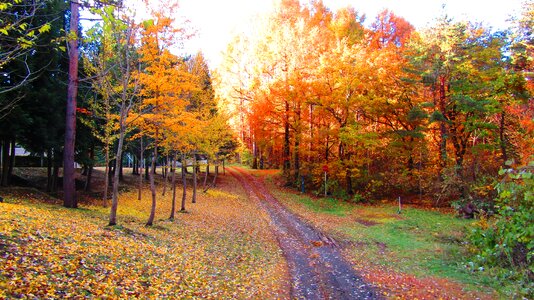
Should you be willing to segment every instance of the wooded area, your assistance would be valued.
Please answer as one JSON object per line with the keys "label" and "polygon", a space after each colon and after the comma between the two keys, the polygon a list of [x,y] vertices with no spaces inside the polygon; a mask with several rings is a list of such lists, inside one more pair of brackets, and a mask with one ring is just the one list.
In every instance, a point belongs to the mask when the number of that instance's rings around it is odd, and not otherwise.
{"label": "wooded area", "polygon": [[433,199],[433,205],[446,205],[460,198],[465,202],[490,200],[494,196],[485,188],[494,184],[500,167],[510,160],[519,165],[527,165],[533,153],[533,67],[532,6],[526,6],[524,15],[517,18],[515,29],[505,32],[495,32],[476,23],[457,22],[442,15],[427,29],[416,31],[409,22],[387,10],[380,13],[367,27],[363,24],[367,18],[351,7],[333,13],[318,0],[306,4],[287,0],[281,2],[275,13],[253,24],[260,29],[249,35],[238,36],[228,48],[217,86],[228,106],[238,117],[234,124],[250,156],[246,157],[254,168],[282,168],[288,184],[300,188],[303,181],[307,190],[320,194],[325,187],[323,168],[328,168],[327,191],[337,197],[358,202],[401,196],[405,198],[416,196]]}
{"label": "wooded area", "polygon": [[[62,193],[65,207],[77,207],[75,163],[81,165],[85,178],[84,189],[90,190],[92,169],[97,164],[105,167],[105,174],[110,179],[103,188],[103,204],[107,206],[109,185],[111,184],[111,202],[110,225],[116,224],[119,184],[126,153],[135,160],[134,173],[139,174],[141,184],[144,169],[151,183],[153,207],[157,207],[153,175],[160,164],[165,166],[164,176],[175,172],[178,161],[184,170],[186,160],[201,155],[214,165],[227,158],[236,146],[227,122],[228,116],[218,110],[212,85],[210,71],[202,53],[186,56],[172,54],[189,35],[175,17],[177,2],[146,1],[150,19],[141,21],[134,19],[134,13],[115,1],[82,2],[48,1],[20,1],[1,5],[2,23],[2,86],[0,100],[4,107],[2,111],[2,186],[8,186],[12,177],[15,145],[21,145],[28,151],[47,160],[48,174],[47,192],[57,193],[60,182],[60,168],[63,174]],[[80,28],[79,9],[89,10],[96,20],[89,28]],[[193,159],[193,170],[199,170],[197,162]],[[153,224],[153,213],[146,224]]]}
{"label": "wooded area", "polygon": [[[137,198],[141,201],[145,179],[149,181],[151,206],[146,226],[155,225],[160,187],[164,196],[170,182],[172,191],[169,220],[175,220],[178,207],[185,212],[187,200],[196,203],[198,182],[203,181],[203,191],[209,190],[208,176],[213,165],[212,187],[217,183],[218,166],[229,159],[256,169],[280,169],[282,186],[316,197],[313,203],[333,201],[341,205],[392,203],[400,205],[409,204],[427,209],[455,208],[461,217],[478,219],[463,236],[471,254],[469,269],[476,273],[490,267],[497,277],[512,281],[519,287],[516,295],[533,295],[534,224],[533,174],[534,162],[534,2],[525,0],[521,14],[514,17],[512,28],[500,32],[476,22],[458,22],[445,15],[438,16],[433,24],[418,30],[394,11],[384,10],[370,21],[352,6],[333,12],[320,1],[279,0],[273,13],[258,18],[250,25],[251,31],[237,35],[228,46],[219,69],[211,70],[203,53],[183,54],[183,44],[191,35],[186,22],[178,18],[179,2],[171,0],[143,0],[146,16],[141,19],[120,1],[13,0],[0,2],[0,187],[20,184],[24,180],[14,174],[18,145],[32,154],[26,161],[46,169],[46,194],[61,198],[66,208],[77,208],[80,190],[96,192],[100,206],[109,207],[108,226],[117,225],[124,166],[130,165],[137,180]],[[103,168],[103,186],[91,184],[94,168]],[[182,183],[181,204],[177,202],[177,184]],[[187,177],[191,177],[192,195],[187,195]]]}

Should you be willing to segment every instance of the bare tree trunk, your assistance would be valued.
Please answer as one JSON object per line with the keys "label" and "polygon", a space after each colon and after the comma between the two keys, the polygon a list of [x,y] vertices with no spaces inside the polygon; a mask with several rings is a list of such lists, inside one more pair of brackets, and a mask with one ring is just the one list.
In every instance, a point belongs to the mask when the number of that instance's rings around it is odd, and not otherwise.
{"label": "bare tree trunk", "polygon": [[289,101],[285,100],[285,109],[283,123],[284,127],[283,152],[283,174],[285,179],[289,181],[290,175],[290,129],[289,118],[290,110]]}
{"label": "bare tree trunk", "polygon": [[113,175],[115,171],[115,166],[116,158],[110,160],[109,164],[109,168],[108,179],[107,177],[109,185],[111,185],[113,180]]}
{"label": "bare tree trunk", "polygon": [[176,203],[176,167],[177,155],[175,152],[173,159],[173,163],[172,161],[173,167],[171,168],[172,176],[172,191],[173,189],[172,198],[172,205],[170,217],[169,219],[172,221],[175,217]]}
{"label": "bare tree trunk", "polygon": [[[440,124],[440,135],[439,150],[440,154],[439,167],[438,174],[440,181],[443,181],[443,172],[447,164],[447,128],[445,123],[442,119],[439,124]],[[440,80],[439,95],[439,109],[445,119],[446,113],[446,95],[445,78],[441,76]]]}
{"label": "bare tree trunk", "polygon": [[59,173],[60,162],[59,159],[59,152],[57,148],[55,149],[53,149],[53,162],[52,187],[51,192],[55,193],[58,191]]}
{"label": "bare tree trunk", "polygon": [[13,171],[15,163],[16,149],[16,145],[15,138],[12,138],[11,143],[11,150],[9,163],[8,174],[8,183],[9,185],[13,174]]}
{"label": "bare tree trunk", "polygon": [[144,160],[143,153],[144,155],[143,141],[143,137],[141,137],[140,140],[140,157],[139,164],[140,170],[139,170],[138,189],[138,200],[141,200],[142,196],[141,197],[142,192],[143,176],[143,168]]}
{"label": "bare tree trunk", "polygon": [[90,191],[91,189],[91,185],[93,169],[94,169],[93,165],[90,165],[88,171],[88,175],[87,173],[84,189],[86,191]]}
{"label": "bare tree trunk", "polygon": [[[216,187],[216,183],[218,172],[218,166],[216,162],[215,164],[214,169],[214,177],[212,182],[211,185],[205,186],[203,190],[203,193],[206,193],[209,189],[211,187]],[[205,179],[206,181],[206,176]]]}
{"label": "bare tree trunk", "polygon": [[167,164],[166,160],[164,159],[163,161],[163,165],[161,167],[162,177],[165,178],[166,178]]}
{"label": "bare tree trunk", "polygon": [[253,161],[252,165],[252,169],[258,169],[258,157],[257,144],[255,140],[255,135],[251,135],[253,136],[251,138],[253,139],[252,143]]}
{"label": "bare tree trunk", "polygon": [[47,185],[46,190],[47,192],[51,192],[52,190],[52,183],[53,182],[52,175],[52,162],[53,164],[52,157],[52,150],[53,149],[49,148],[47,150]]}
{"label": "bare tree trunk", "polygon": [[301,113],[301,105],[299,100],[296,105],[296,110],[295,114],[296,122],[296,126],[294,129],[294,177],[293,179],[297,186],[300,178],[301,159],[300,154],[301,137],[302,133],[301,118],[302,118]]}
{"label": "bare tree trunk", "polygon": [[88,167],[85,184],[84,189],[85,191],[89,191],[91,187],[91,183],[93,170],[94,166],[94,158],[95,154],[94,147],[95,146],[91,147],[89,155],[91,160],[91,162]]}
{"label": "bare tree trunk", "polygon": [[347,166],[346,171],[345,182],[346,180],[346,191],[347,195],[352,195],[354,194],[353,190],[352,177],[352,172],[350,166]]}
{"label": "bare tree trunk", "polygon": [[197,191],[197,165],[196,154],[193,154],[193,190],[192,199],[192,203],[196,203]]}
{"label": "bare tree trunk", "polygon": [[118,204],[118,199],[119,181],[121,170],[123,151],[124,135],[125,137],[126,125],[127,109],[125,103],[122,102],[119,122],[120,126],[119,138],[118,143],[116,155],[114,175],[113,184],[112,199],[112,203],[110,213],[109,226],[116,225],[116,221]]}
{"label": "bare tree trunk", "polygon": [[123,172],[123,168],[124,152],[120,151],[122,152],[120,158],[120,164],[114,168],[118,168],[119,170],[119,181],[123,181],[124,179]]}
{"label": "bare tree trunk", "polygon": [[149,169],[151,168],[147,167],[148,163],[148,156],[145,160],[144,165],[145,163],[145,175],[144,175],[146,180],[150,179],[149,178]]}
{"label": "bare tree trunk", "polygon": [[136,154],[135,153],[131,153],[133,154],[133,162],[132,175],[139,175],[140,167],[140,161]]}
{"label": "bare tree trunk", "polygon": [[218,169],[219,167],[216,163],[215,168],[214,176],[213,180],[212,187],[216,187],[216,182],[218,174]]}
{"label": "bare tree trunk", "polygon": [[105,167],[104,178],[103,199],[103,207],[107,207],[108,194],[109,184],[109,179],[108,181],[110,169],[109,167],[110,163],[109,151],[109,141],[108,137],[106,137],[105,146]]}
{"label": "bare tree trunk", "polygon": [[163,177],[163,185],[162,196],[165,196],[166,191],[167,187],[167,183],[168,179],[167,173],[168,169],[169,159],[168,155],[167,155],[165,160],[163,170],[162,169]]}
{"label": "bare tree trunk", "polygon": [[1,186],[7,186],[9,179],[8,181],[9,167],[8,169],[9,161],[9,141],[7,138],[3,140],[2,149],[2,175]]}
{"label": "bare tree trunk", "polygon": [[69,73],[66,114],[65,136],[64,145],[63,179],[64,201],[64,206],[70,208],[77,208],[77,201],[75,187],[75,147],[76,125],[76,113],[78,85],[78,45],[79,7],[80,5],[78,1],[71,1],[70,6],[71,10],[70,19],[68,48],[69,64]]}
{"label": "bare tree trunk", "polygon": [[186,200],[186,189],[187,185],[186,178],[186,170],[185,155],[183,152],[181,156],[182,170],[182,175],[183,191],[181,207],[181,211],[185,211],[186,210],[185,206]]}
{"label": "bare tree trunk", "polygon": [[207,190],[207,181],[209,173],[209,161],[206,166],[206,170],[203,184],[203,189],[206,190]]}
{"label": "bare tree trunk", "polygon": [[137,175],[137,160],[136,155],[133,155],[132,158],[133,162],[132,160],[132,173],[130,174],[134,175]]}
{"label": "bare tree trunk", "polygon": [[[152,226],[155,217],[156,203],[156,189],[155,185],[154,176],[156,166],[157,152],[157,141],[155,141],[153,157],[152,158],[151,167],[151,171],[149,172],[150,190],[151,188],[152,201],[151,210],[149,218],[146,224],[146,226]],[[156,130],[156,137],[157,135],[157,128]]]}

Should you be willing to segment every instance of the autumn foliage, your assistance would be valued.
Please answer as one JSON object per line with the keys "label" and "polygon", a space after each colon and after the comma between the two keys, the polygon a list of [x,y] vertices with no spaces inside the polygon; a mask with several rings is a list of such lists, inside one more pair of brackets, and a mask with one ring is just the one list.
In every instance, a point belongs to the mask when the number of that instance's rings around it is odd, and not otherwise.
{"label": "autumn foliage", "polygon": [[[0,4],[0,61],[0,121],[1,165],[0,184],[3,189],[17,180],[29,186],[33,183],[16,175],[15,153],[18,143],[38,157],[42,168],[46,162],[46,197],[32,189],[10,190],[0,208],[0,298],[153,298],[262,299],[288,298],[286,266],[266,215],[229,176],[218,177],[219,165],[230,159],[249,164],[254,169],[280,169],[282,176],[272,180],[291,189],[277,195],[289,208],[325,232],[349,242],[344,253],[365,278],[390,297],[463,297],[456,283],[404,276],[402,266],[392,272],[361,252],[371,250],[380,253],[380,263],[398,254],[398,266],[412,258],[413,243],[424,241],[425,247],[440,255],[446,250],[433,248],[443,226],[423,210],[401,216],[400,202],[430,208],[454,206],[465,217],[482,216],[468,243],[477,259],[464,269],[474,274],[489,266],[504,280],[521,280],[519,295],[532,295],[532,167],[526,167],[534,158],[533,4],[529,2],[511,30],[499,33],[474,22],[457,22],[443,15],[427,28],[417,29],[393,11],[384,10],[370,21],[352,6],[333,12],[320,1],[279,0],[273,13],[256,19],[249,34],[238,34],[228,46],[220,68],[211,70],[203,53],[184,54],[183,44],[191,35],[178,17],[178,0],[145,0],[138,3],[147,12],[142,21],[120,1],[82,1],[100,20],[77,37],[79,1],[71,1],[73,9],[67,14],[65,0],[33,1],[18,0]],[[382,200],[399,202],[399,208],[367,206],[386,215],[367,218],[349,202],[376,202]],[[335,217],[317,214],[308,207],[330,206],[349,207],[346,215]],[[389,231],[381,237],[387,243],[391,232],[405,240],[393,250],[381,249],[380,230]],[[464,220],[459,221],[452,238],[456,249],[464,246]],[[80,197],[84,208],[75,210],[41,202],[55,202],[54,197],[65,197],[64,206],[76,208]],[[136,185],[124,183],[123,167],[130,164]],[[67,130],[63,126],[66,92],[70,81]],[[413,217],[419,215],[431,229],[422,234]],[[93,171],[98,164],[106,171],[94,186]],[[179,218],[176,195],[180,183],[182,199]],[[204,175],[203,193],[196,193],[200,174]],[[70,18],[72,32],[66,36],[64,21]],[[297,187],[302,192],[297,202],[290,199]],[[80,175],[75,179],[74,160],[81,165]],[[64,52],[63,42],[69,42],[70,60]],[[443,286],[451,287],[454,293],[440,293]],[[319,240],[309,247],[325,246]],[[111,186],[111,210],[107,208]],[[218,181],[226,184],[215,190]],[[59,188],[61,175],[66,182]],[[365,230],[371,237],[358,235]],[[66,157],[62,172],[61,158]]]}
{"label": "autumn foliage", "polygon": [[[438,18],[432,27],[418,31],[406,20],[387,10],[383,11],[367,27],[357,10],[348,7],[332,13],[320,0],[302,4],[298,1],[281,1],[272,15],[258,21],[260,29],[254,35],[237,37],[227,50],[227,59],[219,71],[218,92],[235,114],[234,125],[254,167],[281,167],[288,185],[300,186],[303,180],[307,189],[319,193],[326,183],[329,193],[342,198],[357,201],[378,199],[389,196],[432,198],[433,205],[441,205],[451,200],[471,201],[477,197],[475,190],[478,186],[490,185],[500,166],[512,159],[519,164],[525,164],[532,153],[532,131],[520,124],[531,123],[532,107],[524,72],[504,50],[510,44],[503,33],[495,32],[476,24],[456,22],[446,17]],[[322,168],[325,164],[330,170],[325,184]]]}

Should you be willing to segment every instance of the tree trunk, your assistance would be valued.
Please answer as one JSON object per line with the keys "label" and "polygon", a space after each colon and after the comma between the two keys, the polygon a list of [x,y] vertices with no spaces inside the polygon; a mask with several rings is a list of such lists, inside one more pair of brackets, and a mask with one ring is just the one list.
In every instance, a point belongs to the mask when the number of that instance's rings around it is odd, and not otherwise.
{"label": "tree trunk", "polygon": [[89,157],[91,161],[88,166],[87,169],[86,179],[84,189],[85,191],[89,191],[91,187],[91,183],[93,170],[94,166],[94,159],[95,155],[94,146],[90,148],[89,153]]}
{"label": "tree trunk", "polygon": [[286,99],[285,104],[285,108],[283,124],[284,126],[283,152],[283,174],[285,179],[288,180],[290,176],[290,137],[289,116],[290,110],[289,103]]}
{"label": "tree trunk", "polygon": [[175,152],[173,159],[173,167],[171,168],[172,176],[172,191],[173,189],[172,198],[172,204],[170,218],[169,218],[171,221],[174,220],[175,216],[176,204],[176,167],[177,155]]}
{"label": "tree trunk", "polygon": [[57,193],[58,192],[59,176],[59,169],[60,167],[58,163],[56,162],[55,161],[53,168],[53,172],[52,179],[53,177],[52,184],[52,188],[51,192],[53,193]]}
{"label": "tree trunk", "polygon": [[[149,173],[149,177],[150,185],[152,200],[151,210],[149,218],[146,224],[146,226],[152,226],[155,217],[156,203],[156,190],[154,178],[155,168],[156,170],[157,149],[157,141],[153,142],[155,143],[153,155],[151,165],[151,170]],[[157,135],[157,129],[156,131],[156,137]]]}
{"label": "tree trunk", "polygon": [[143,176],[143,168],[144,160],[143,153],[144,155],[143,142],[143,137],[141,137],[140,140],[140,156],[139,163],[140,169],[139,173],[138,186],[138,200],[141,200],[142,196],[142,192]]}
{"label": "tree trunk", "polygon": [[149,169],[151,168],[147,167],[148,163],[147,164],[148,158],[148,156],[145,160],[144,165],[145,163],[145,179],[148,180],[149,178]]}
{"label": "tree trunk", "polygon": [[110,139],[106,138],[105,145],[105,167],[104,178],[103,199],[103,207],[107,207],[108,194],[109,186],[109,179],[108,181],[110,171],[109,164],[110,166],[109,147],[109,140]]}
{"label": "tree trunk", "polygon": [[116,160],[118,159],[114,158],[116,159],[110,160],[109,165],[109,170],[107,180],[108,178],[108,185],[112,185],[113,180],[113,176],[115,172],[115,168]]}
{"label": "tree trunk", "polygon": [[60,162],[59,155],[59,151],[56,147],[56,149],[53,149],[53,172],[52,179],[53,177],[52,184],[52,190],[50,190],[54,193],[57,193],[58,189],[59,179],[59,174]]}
{"label": "tree trunk", "polygon": [[132,170],[131,174],[134,175],[138,174],[137,173],[136,168],[137,168],[136,164],[137,164],[136,156],[134,155],[133,154],[132,161],[132,167],[131,165]]}
{"label": "tree trunk", "polygon": [[167,183],[168,179],[167,173],[169,160],[168,155],[167,155],[164,162],[164,167],[162,168],[163,178],[163,183],[162,196],[165,196],[166,191],[167,187]]}
{"label": "tree trunk", "polygon": [[112,191],[112,202],[110,212],[109,226],[116,225],[116,221],[118,204],[118,200],[119,184],[120,176],[122,169],[122,163],[124,138],[126,129],[125,124],[127,115],[127,111],[124,102],[121,106],[120,118],[119,120],[120,128],[119,137],[116,155],[114,175]]}
{"label": "tree trunk", "polygon": [[15,138],[12,138],[11,143],[11,150],[9,163],[8,174],[8,184],[12,183],[10,182],[13,174],[13,171],[15,163],[16,149],[16,145]]}
{"label": "tree trunk", "polygon": [[[446,123],[442,120],[440,122],[440,140],[439,144],[440,158],[439,163],[438,174],[440,181],[443,181],[443,170],[445,169],[447,162],[447,151],[446,146],[447,132]],[[438,104],[440,111],[444,119],[446,114],[446,97],[445,78],[440,76],[439,97],[439,104]]]}
{"label": "tree trunk", "polygon": [[186,154],[182,153],[181,157],[181,161],[182,169],[181,167],[182,175],[183,192],[181,206],[181,211],[185,211],[186,209],[185,205],[186,203],[186,189],[187,185],[186,178],[186,172],[185,155]]}
{"label": "tree trunk", "polygon": [[84,189],[84,191],[90,191],[91,187],[92,176],[93,170],[94,169],[93,165],[89,165],[88,173],[87,174]]}
{"label": "tree trunk", "polygon": [[207,185],[207,181],[209,173],[209,163],[207,163],[206,168],[205,176],[204,178],[203,185],[203,189],[206,190],[208,189],[206,189]]}
{"label": "tree trunk", "polygon": [[299,154],[300,150],[299,151],[300,143],[300,137],[298,133],[297,136],[295,138],[294,157],[294,181],[296,184],[299,180],[300,174],[300,158]]}
{"label": "tree trunk", "polygon": [[346,168],[346,179],[345,177],[346,185],[346,191],[347,195],[352,195],[354,194],[353,190],[352,177],[352,172],[349,165]]}
{"label": "tree trunk", "polygon": [[314,139],[314,135],[313,111],[313,104],[309,104],[309,141],[308,153],[309,153],[308,157],[308,161],[311,162],[313,158],[311,157],[311,153],[313,153],[314,147],[313,148]]}
{"label": "tree trunk", "polygon": [[63,174],[64,206],[70,208],[77,208],[77,201],[75,187],[75,147],[76,125],[76,113],[78,85],[78,58],[79,54],[78,45],[79,7],[80,5],[78,1],[71,1],[70,4],[71,11],[70,18],[68,49],[69,63],[68,85],[66,115],[65,136],[64,147]]}
{"label": "tree trunk", "polygon": [[196,203],[197,189],[197,165],[196,154],[193,154],[193,190],[192,199],[192,203]]}
{"label": "tree trunk", "polygon": [[294,183],[298,186],[300,175],[300,151],[301,133],[302,129],[301,128],[301,105],[300,101],[297,101],[295,111],[295,122],[296,122],[294,130],[294,138],[295,142],[294,147]]}
{"label": "tree trunk", "polygon": [[133,155],[132,171],[132,175],[138,175],[139,173],[138,166],[139,168],[139,160],[138,160],[136,155]]}
{"label": "tree trunk", "polygon": [[1,178],[2,178],[1,182],[1,186],[7,186],[9,181],[8,179],[9,169],[9,141],[7,138],[3,140],[2,149],[2,174]]}
{"label": "tree trunk", "polygon": [[216,187],[216,183],[218,172],[218,167],[219,167],[216,163],[215,168],[214,176],[212,186],[215,187]]}
{"label": "tree trunk", "polygon": [[[258,154],[256,141],[255,140],[252,142],[253,148],[253,158],[252,169],[258,169]],[[254,135],[253,138],[255,138]]]}
{"label": "tree trunk", "polygon": [[46,190],[47,192],[51,192],[52,190],[52,181],[53,183],[52,174],[52,163],[53,165],[52,156],[52,150],[53,149],[49,148],[47,150],[47,185]]}
{"label": "tree trunk", "polygon": [[119,181],[123,181],[124,179],[123,170],[123,166],[124,154],[121,150],[121,154],[119,164],[114,167],[119,169],[119,178],[118,176]]}

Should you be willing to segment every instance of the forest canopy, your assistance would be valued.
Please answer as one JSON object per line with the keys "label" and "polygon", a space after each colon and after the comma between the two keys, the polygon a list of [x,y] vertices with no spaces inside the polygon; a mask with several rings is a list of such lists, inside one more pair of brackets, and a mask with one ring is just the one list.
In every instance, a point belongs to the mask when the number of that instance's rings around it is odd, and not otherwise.
{"label": "forest canopy", "polygon": [[243,156],[253,168],[281,168],[288,185],[297,186],[305,185],[307,190],[319,192],[325,186],[323,169],[329,169],[328,190],[336,196],[355,201],[370,201],[389,196],[418,196],[432,199],[434,206],[454,200],[484,202],[490,198],[485,188],[494,184],[500,167],[509,161],[522,166],[531,160],[533,145],[532,59],[533,39],[529,27],[532,23],[532,3],[525,4],[523,16],[516,20],[516,27],[506,31],[494,31],[476,22],[458,22],[446,16],[439,17],[427,28],[417,30],[406,20],[385,9],[370,22],[355,8],[348,7],[333,12],[320,1],[301,2],[281,0],[273,13],[257,21],[255,33],[237,36],[228,47],[216,81],[216,91],[234,116],[233,125],[243,146]]}

